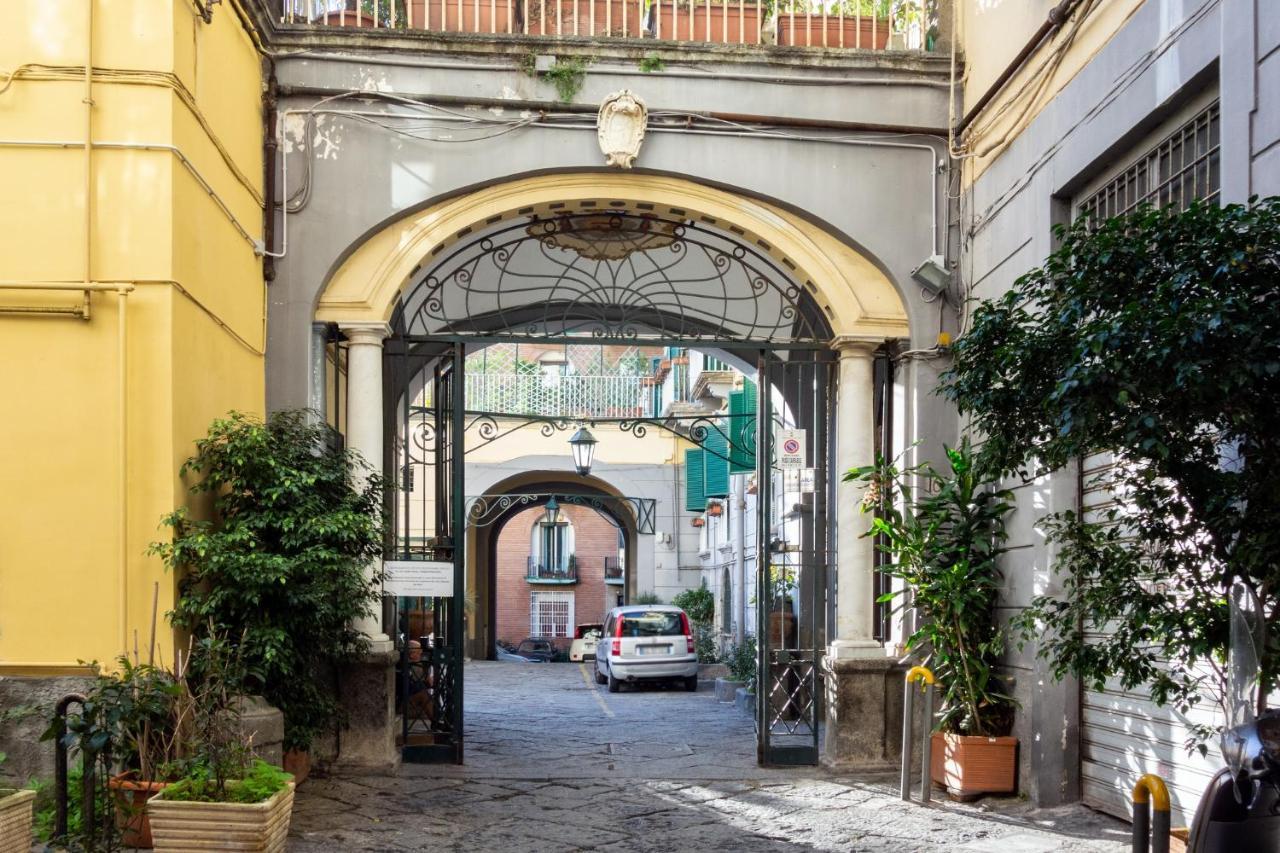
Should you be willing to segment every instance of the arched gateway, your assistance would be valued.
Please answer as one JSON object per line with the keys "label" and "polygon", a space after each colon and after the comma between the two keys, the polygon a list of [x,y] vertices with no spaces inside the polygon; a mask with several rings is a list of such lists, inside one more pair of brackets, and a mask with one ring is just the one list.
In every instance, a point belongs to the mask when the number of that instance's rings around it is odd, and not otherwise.
{"label": "arched gateway", "polygon": [[[908,337],[906,312],[894,285],[871,260],[821,227],[770,203],[672,177],[616,171],[533,176],[448,198],[388,223],[357,246],[335,270],[318,303],[316,319],[337,324],[348,339],[347,445],[382,463],[393,493],[396,563],[426,563],[451,576],[450,595],[433,598],[412,626],[403,614],[360,626],[383,651],[429,624],[433,641],[423,653],[433,701],[407,710],[401,736],[406,758],[435,755],[463,760],[462,696],[468,502],[463,463],[468,441],[489,441],[509,427],[494,413],[467,409],[463,379],[467,351],[501,342],[549,342],[681,346],[716,350],[755,370],[757,410],[720,416],[616,417],[602,411],[539,421],[538,430],[563,430],[574,422],[609,423],[625,430],[670,429],[753,476],[759,510],[756,525],[756,612],[759,637],[758,756],[762,763],[816,763],[818,756],[822,669],[841,659],[884,653],[873,638],[874,554],[854,489],[832,474],[869,461],[876,449],[874,358],[886,341]],[[380,737],[393,744],[389,713]]]}

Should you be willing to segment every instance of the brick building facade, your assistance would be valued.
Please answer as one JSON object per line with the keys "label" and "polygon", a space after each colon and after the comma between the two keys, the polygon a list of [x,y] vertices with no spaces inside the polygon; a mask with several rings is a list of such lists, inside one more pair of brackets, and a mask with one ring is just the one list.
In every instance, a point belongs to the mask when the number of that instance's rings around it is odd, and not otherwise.
{"label": "brick building facade", "polygon": [[577,624],[603,621],[604,612],[617,604],[624,588],[621,583],[606,583],[605,565],[620,558],[620,531],[594,510],[575,506],[561,506],[559,530],[552,534],[545,530],[543,507],[531,508],[513,517],[499,534],[496,547],[496,636],[500,643],[517,644],[526,637],[539,636],[554,640],[556,647],[568,650]]}

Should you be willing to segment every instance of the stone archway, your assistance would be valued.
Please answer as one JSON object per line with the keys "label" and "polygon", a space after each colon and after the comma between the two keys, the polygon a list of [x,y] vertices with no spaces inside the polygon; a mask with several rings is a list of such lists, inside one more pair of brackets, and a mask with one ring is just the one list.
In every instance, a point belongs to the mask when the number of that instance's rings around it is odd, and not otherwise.
{"label": "stone archway", "polygon": [[[715,231],[788,280],[790,306],[802,304],[811,329],[821,327],[829,337],[806,339],[805,346],[833,349],[839,356],[832,386],[836,393],[833,452],[813,458],[831,482],[839,482],[838,472],[866,463],[874,455],[874,353],[888,340],[909,337],[906,311],[899,291],[877,263],[831,233],[792,212],[763,201],[673,177],[628,173],[592,173],[529,176],[447,199],[391,221],[352,250],[333,273],[319,300],[315,319],[338,324],[348,339],[348,441],[368,458],[383,459],[385,405],[382,398],[382,341],[390,334],[407,287],[419,276],[417,285],[454,246],[476,241],[488,230],[528,217],[534,222],[561,214],[669,218],[706,232]],[[869,523],[859,510],[862,495],[855,485],[840,483],[833,488],[837,587],[835,639],[821,657],[827,678],[842,681],[827,696],[850,696],[848,685],[869,685],[881,696],[887,683],[884,648],[875,638],[873,597],[874,549],[862,535]],[[844,732],[842,727],[862,725],[856,718],[846,724],[836,709],[843,700],[837,698],[828,710],[828,722],[837,721],[842,730],[826,739],[829,760],[882,764],[888,752],[886,720],[880,720],[875,732]],[[465,337],[454,336],[449,344],[455,364],[465,350]],[[788,350],[792,340],[769,340],[774,349]],[[386,641],[371,623],[361,627],[377,640]],[[753,339],[728,336],[749,349]]]}

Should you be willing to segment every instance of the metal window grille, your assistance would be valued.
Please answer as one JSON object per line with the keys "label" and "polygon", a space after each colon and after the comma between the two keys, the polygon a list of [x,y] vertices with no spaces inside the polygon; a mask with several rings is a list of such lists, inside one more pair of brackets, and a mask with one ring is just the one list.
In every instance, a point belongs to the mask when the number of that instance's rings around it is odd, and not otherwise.
{"label": "metal window grille", "polygon": [[1078,205],[1078,215],[1103,220],[1126,214],[1146,202],[1184,209],[1194,200],[1216,201],[1221,189],[1219,105],[1215,102],[1178,128]]}
{"label": "metal window grille", "polygon": [[530,636],[545,638],[566,638],[570,636],[570,627],[573,617],[573,593],[559,592],[532,592],[530,602]]}

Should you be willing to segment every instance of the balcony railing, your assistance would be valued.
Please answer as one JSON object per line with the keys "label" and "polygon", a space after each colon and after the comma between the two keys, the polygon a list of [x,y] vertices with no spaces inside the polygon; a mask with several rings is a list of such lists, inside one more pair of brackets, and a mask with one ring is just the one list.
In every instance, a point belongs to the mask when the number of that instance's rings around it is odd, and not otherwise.
{"label": "balcony railing", "polygon": [[722,44],[772,44],[787,46],[882,50],[887,49],[930,50],[936,29],[938,0],[277,0],[281,22],[316,26],[551,37],[638,38]]}
{"label": "balcony railing", "polygon": [[617,557],[604,557],[604,574],[605,582],[609,584],[615,584],[622,583],[624,579],[623,568]]}
{"label": "balcony railing", "polygon": [[645,414],[644,406],[647,396],[638,375],[569,375],[549,377],[542,374],[492,373],[470,373],[465,376],[467,409],[508,414],[559,417],[595,416],[600,417],[637,417]]}
{"label": "balcony railing", "polygon": [[527,561],[527,568],[526,581],[532,583],[547,583],[568,584],[577,583],[577,577],[575,561],[571,559],[566,564],[557,566],[545,565],[533,556],[528,556]]}

